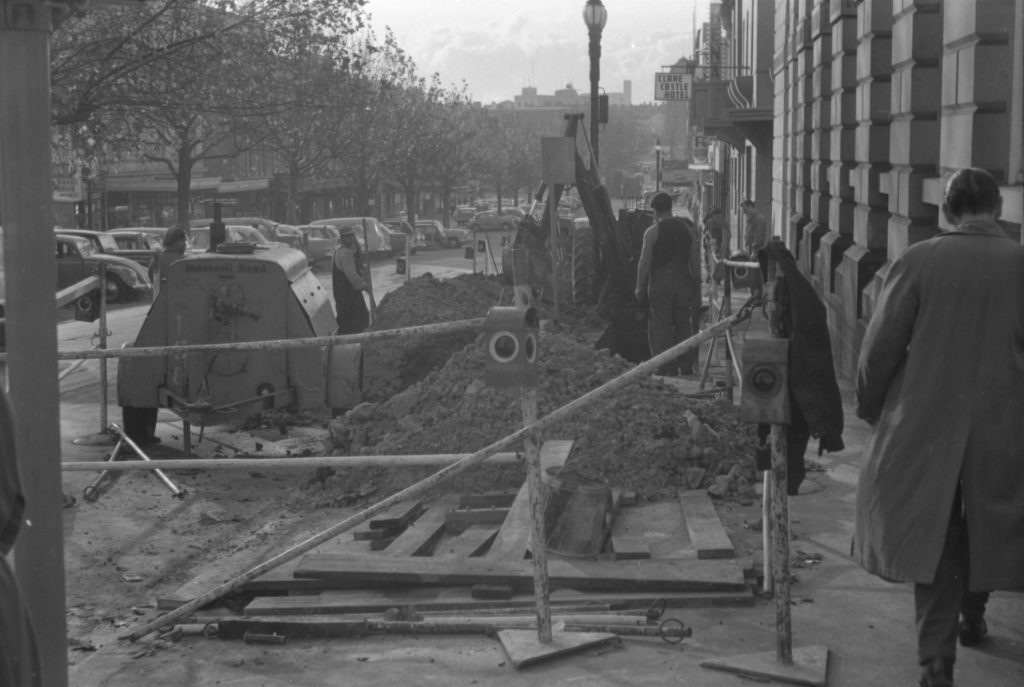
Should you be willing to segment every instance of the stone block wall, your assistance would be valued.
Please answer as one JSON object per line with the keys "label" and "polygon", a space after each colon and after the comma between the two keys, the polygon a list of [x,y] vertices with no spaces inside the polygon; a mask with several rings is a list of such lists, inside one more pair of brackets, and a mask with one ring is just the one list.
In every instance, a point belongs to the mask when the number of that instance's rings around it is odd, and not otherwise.
{"label": "stone block wall", "polygon": [[[1013,236],[1020,236],[1024,212],[1024,172],[1019,151],[1024,105],[1020,103],[1024,69],[1020,59],[1024,8],[1014,0],[835,0],[807,3],[803,0],[776,0],[776,17],[787,11],[803,17],[779,43],[775,58],[777,98],[784,101],[785,128],[776,120],[776,151],[787,159],[775,181],[777,211],[788,223],[785,239],[803,271],[826,304],[837,372],[852,381],[864,329],[875,311],[878,296],[892,260],[910,244],[929,238],[946,225],[939,211],[945,178],[956,169],[973,166],[989,169],[1003,185],[1005,229]],[[778,86],[782,68],[795,86],[787,91]]]}

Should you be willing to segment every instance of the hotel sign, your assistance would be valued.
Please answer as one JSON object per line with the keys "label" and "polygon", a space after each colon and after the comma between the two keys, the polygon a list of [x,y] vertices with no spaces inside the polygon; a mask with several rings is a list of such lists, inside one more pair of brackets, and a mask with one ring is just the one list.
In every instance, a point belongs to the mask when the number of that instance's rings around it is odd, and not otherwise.
{"label": "hotel sign", "polygon": [[659,101],[687,101],[691,99],[693,73],[671,72],[661,72],[655,74],[655,91],[654,100]]}

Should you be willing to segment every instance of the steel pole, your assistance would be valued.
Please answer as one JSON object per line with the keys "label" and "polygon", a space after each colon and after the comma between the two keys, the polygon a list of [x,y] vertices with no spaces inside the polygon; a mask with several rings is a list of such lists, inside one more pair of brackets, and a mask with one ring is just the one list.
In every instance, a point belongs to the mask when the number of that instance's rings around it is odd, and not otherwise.
{"label": "steel pole", "polygon": [[67,642],[65,604],[56,315],[52,291],[39,287],[40,275],[56,275],[53,235],[50,111],[49,42],[54,13],[62,8],[41,0],[0,0],[0,203],[0,221],[4,229],[4,268],[6,280],[6,335],[8,391],[16,424],[14,439],[27,505],[15,551],[15,572],[36,631],[44,687],[67,686]]}
{"label": "steel pole", "polygon": [[601,48],[600,44],[601,36],[601,29],[594,27],[589,28],[590,86],[590,107],[591,111],[590,132],[591,144],[595,166],[599,160],[599,92]]}

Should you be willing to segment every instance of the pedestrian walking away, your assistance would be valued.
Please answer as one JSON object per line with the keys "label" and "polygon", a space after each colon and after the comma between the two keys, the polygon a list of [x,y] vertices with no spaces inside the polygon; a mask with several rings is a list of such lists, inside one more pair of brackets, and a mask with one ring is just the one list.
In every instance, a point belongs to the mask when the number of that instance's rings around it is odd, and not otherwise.
{"label": "pedestrian walking away", "polygon": [[866,570],[887,580],[914,583],[916,632],[922,687],[952,686],[958,644],[972,646],[984,640],[988,630],[984,615],[989,591],[1024,588],[1024,400],[1024,248],[997,224],[1002,205],[998,183],[987,171],[972,168],[955,172],[947,183],[942,212],[952,229],[907,247],[891,264],[861,346],[856,383],[857,415],[873,426],[865,446],[857,495],[853,555]]}
{"label": "pedestrian walking away", "polygon": [[723,215],[721,209],[717,208],[713,208],[704,216],[703,221],[706,231],[711,238],[712,246],[712,250],[716,258],[720,260],[729,257],[729,246],[731,242],[731,233],[728,222]]}
{"label": "pedestrian walking away", "polygon": [[[692,312],[699,304],[699,278],[693,279],[691,260],[696,249],[692,220],[672,216],[672,197],[661,191],[651,198],[651,206],[655,212],[655,223],[645,231],[637,273],[635,296],[641,303],[645,294],[649,300],[650,316],[648,327],[648,338],[652,357],[692,336]],[[662,374],[693,374],[697,360],[696,351],[691,351],[660,368]],[[696,266],[699,274],[699,252]]]}
{"label": "pedestrian walking away", "polygon": [[349,334],[363,332],[369,325],[369,312],[362,292],[369,290],[369,283],[365,278],[362,254],[357,241],[354,226],[340,227],[339,246],[334,254],[332,269],[332,284],[336,310],[336,319],[338,327],[337,334]]}
{"label": "pedestrian walking away", "polygon": [[[758,252],[767,245],[769,234],[766,221],[763,215],[758,212],[753,201],[748,199],[741,202],[741,209],[747,220],[744,233],[744,249],[749,261],[758,261]],[[759,271],[755,270],[755,279],[751,289],[751,295],[760,296],[763,292],[763,280]]]}

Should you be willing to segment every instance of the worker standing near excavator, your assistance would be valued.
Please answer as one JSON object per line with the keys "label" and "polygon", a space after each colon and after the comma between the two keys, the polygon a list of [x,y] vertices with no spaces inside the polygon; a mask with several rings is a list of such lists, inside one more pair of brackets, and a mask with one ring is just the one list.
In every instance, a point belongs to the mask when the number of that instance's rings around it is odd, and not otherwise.
{"label": "worker standing near excavator", "polygon": [[363,332],[369,325],[369,312],[362,293],[369,290],[369,284],[361,272],[361,255],[355,233],[355,228],[351,226],[339,227],[339,245],[334,255],[332,269],[332,283],[338,329],[337,334],[350,334]]}
{"label": "worker standing near excavator", "polygon": [[[645,231],[637,273],[635,296],[641,303],[646,294],[650,305],[650,317],[648,325],[648,340],[653,357],[692,336],[692,313],[699,296],[699,280],[693,280],[691,260],[695,248],[691,220],[672,216],[672,197],[663,191],[652,196],[651,206],[655,213],[655,223]],[[696,362],[696,352],[690,352],[661,368],[661,374],[693,375]]]}

